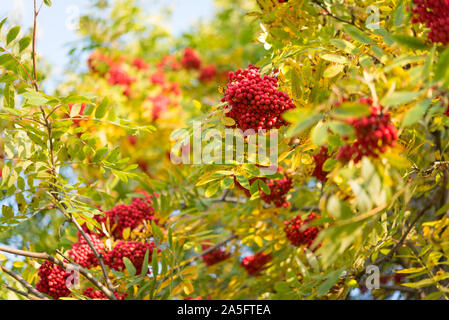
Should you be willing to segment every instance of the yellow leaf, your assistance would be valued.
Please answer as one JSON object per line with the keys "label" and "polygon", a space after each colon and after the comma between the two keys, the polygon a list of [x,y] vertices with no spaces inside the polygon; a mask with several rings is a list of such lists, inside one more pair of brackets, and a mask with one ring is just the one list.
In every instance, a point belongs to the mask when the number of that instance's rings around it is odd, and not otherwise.
{"label": "yellow leaf", "polygon": [[194,290],[192,283],[189,281],[185,281],[183,287],[183,289],[186,295],[190,295]]}
{"label": "yellow leaf", "polygon": [[126,240],[129,238],[131,231],[129,227],[128,227],[124,229],[122,233],[123,235],[123,239]]}
{"label": "yellow leaf", "polygon": [[235,125],[235,123],[234,119],[233,119],[229,117],[226,117],[222,118],[222,123],[226,126],[231,126]]}
{"label": "yellow leaf", "polygon": [[338,65],[332,65],[327,68],[324,72],[323,76],[326,78],[331,78],[335,76],[341,72],[342,72],[345,66],[341,64],[336,64]]}
{"label": "yellow leaf", "polygon": [[254,242],[260,247],[264,246],[263,245],[263,239],[259,236],[255,236],[254,238]]}
{"label": "yellow leaf", "polygon": [[193,100],[193,102],[194,106],[198,109],[201,109],[201,102],[197,101],[198,100]]}

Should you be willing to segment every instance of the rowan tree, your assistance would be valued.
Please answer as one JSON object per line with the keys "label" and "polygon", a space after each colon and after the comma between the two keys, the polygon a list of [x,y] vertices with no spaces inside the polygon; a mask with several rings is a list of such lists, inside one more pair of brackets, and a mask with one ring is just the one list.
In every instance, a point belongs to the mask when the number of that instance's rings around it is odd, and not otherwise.
{"label": "rowan tree", "polygon": [[[0,297],[15,299],[299,299],[388,298],[397,293],[408,299],[448,299],[448,181],[449,39],[447,29],[448,0],[288,0],[216,0],[217,10],[213,20],[201,23],[182,36],[173,36],[160,25],[148,24],[141,18],[145,11],[133,0],[120,0],[111,5],[98,1],[90,13],[80,18],[81,41],[70,50],[73,62],[81,62],[86,68],[70,68],[68,78],[53,92],[44,91],[46,78],[34,25],[27,33],[5,20],[0,21],[1,168],[2,213],[0,217],[1,264]],[[277,146],[277,162],[244,150],[242,158],[225,159],[226,151],[237,155],[237,141],[252,144],[250,135],[232,136],[232,146],[226,145],[227,130],[265,130],[258,136]],[[367,286],[368,269],[379,268],[379,287]],[[32,9],[36,23],[41,10],[51,10],[51,1],[35,2]],[[195,147],[213,156],[195,164]],[[79,273],[80,283],[70,287],[74,270]],[[98,15],[98,9],[107,9],[108,15]]]}

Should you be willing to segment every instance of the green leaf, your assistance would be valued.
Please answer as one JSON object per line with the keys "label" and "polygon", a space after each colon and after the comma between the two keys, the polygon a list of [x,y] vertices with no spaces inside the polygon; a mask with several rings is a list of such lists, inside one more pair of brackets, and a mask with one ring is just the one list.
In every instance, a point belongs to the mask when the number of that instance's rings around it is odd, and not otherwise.
{"label": "green leaf", "polygon": [[353,135],[355,131],[353,125],[352,127],[349,123],[338,121],[329,121],[328,124],[329,128],[334,132],[342,136],[349,136]]}
{"label": "green leaf", "polygon": [[6,44],[8,45],[14,40],[15,40],[20,31],[20,26],[17,26],[13,27],[8,31],[6,39]]}
{"label": "green leaf", "polygon": [[341,64],[347,64],[348,62],[348,61],[346,57],[334,54],[326,54],[322,56],[321,57],[321,58],[327,61],[333,62]]}
{"label": "green leaf", "polygon": [[351,102],[344,102],[339,106],[334,108],[332,112],[333,116],[340,119],[343,119],[356,117],[356,118],[370,115],[371,112],[369,106],[363,103]]}
{"label": "green leaf", "polygon": [[330,273],[327,278],[320,286],[318,289],[317,293],[319,297],[320,297],[326,294],[335,284],[341,275],[343,271],[343,269],[341,269]]}
{"label": "green leaf", "polygon": [[127,257],[123,257],[123,261],[127,270],[131,276],[134,276],[136,273],[136,269],[132,263]]}
{"label": "green leaf", "polygon": [[284,119],[293,124],[288,131],[288,135],[291,137],[301,133],[305,130],[312,126],[316,123],[323,118],[323,115],[314,111],[307,112],[303,110],[297,110],[292,112],[285,112],[283,115]]}
{"label": "green leaf", "polygon": [[141,274],[142,277],[146,276],[147,270],[148,272],[149,256],[149,250],[146,250],[144,258],[142,267]]}
{"label": "green leaf", "polygon": [[89,104],[93,102],[88,98],[82,96],[72,95],[71,96],[65,97],[62,101],[63,104],[73,104],[84,103]]}
{"label": "green leaf", "polygon": [[19,52],[23,52],[30,44],[32,40],[32,38],[28,36],[21,39],[20,38],[19,45]]}
{"label": "green leaf", "polygon": [[406,35],[392,35],[393,38],[398,44],[406,46],[412,49],[422,50],[426,50],[430,47],[421,40],[415,37],[413,37]]}
{"label": "green leaf", "polygon": [[373,44],[373,41],[363,32],[354,26],[346,24],[343,28],[345,32],[349,34],[353,39],[364,44]]}
{"label": "green leaf", "polygon": [[449,48],[447,48],[440,56],[437,63],[435,67],[435,80],[438,81],[443,80],[448,75],[449,71]]}
{"label": "green leaf", "polygon": [[230,177],[225,177],[221,182],[221,186],[223,189],[227,189],[231,188],[234,184],[234,179]]}
{"label": "green leaf", "polygon": [[159,273],[159,267],[157,257],[157,250],[153,250],[152,257],[152,273],[155,278]]}
{"label": "green leaf", "polygon": [[22,94],[22,96],[28,101],[26,102],[30,105],[39,106],[45,105],[44,104],[49,101],[47,98],[40,93],[33,90],[28,90],[28,91]]}
{"label": "green leaf", "polygon": [[338,162],[338,160],[337,159],[329,158],[324,162],[323,167],[323,171],[328,172],[330,172],[335,166]]}
{"label": "green leaf", "polygon": [[415,92],[411,91],[404,91],[400,92],[394,92],[390,94],[388,94],[381,100],[380,105],[393,107],[403,105],[411,102],[417,98],[422,95],[422,91]]}
{"label": "green leaf", "polygon": [[109,105],[109,100],[106,96],[97,108],[95,112],[95,118],[100,119],[104,117],[107,111],[107,109]]}
{"label": "green leaf", "polygon": [[357,54],[361,51],[357,48],[350,42],[346,40],[340,39],[331,39],[330,41],[333,45],[347,53],[353,54]]}
{"label": "green leaf", "polygon": [[7,16],[6,18],[2,19],[0,23],[0,32],[1,30],[1,29],[6,21],[7,20]]}
{"label": "green leaf", "polygon": [[323,76],[326,78],[331,78],[337,75],[343,71],[345,67],[343,64],[335,64],[337,65],[332,65],[330,66],[324,71]]}
{"label": "green leaf", "polygon": [[48,5],[46,6],[51,7],[52,5],[52,4],[51,0],[44,0],[45,5]]}
{"label": "green leaf", "polygon": [[325,123],[321,122],[320,122],[312,129],[311,134],[311,139],[313,143],[319,146],[320,146],[326,143],[328,132],[328,127]]}
{"label": "green leaf", "polygon": [[209,185],[205,192],[205,196],[208,198],[212,197],[213,196],[218,192],[220,184],[218,183],[211,183],[213,184]]}
{"label": "green leaf", "polygon": [[426,99],[421,101],[414,106],[405,113],[402,123],[402,126],[405,127],[412,125],[418,121],[418,120],[423,119],[424,115],[425,115],[426,111],[430,105],[431,101],[431,99]]}

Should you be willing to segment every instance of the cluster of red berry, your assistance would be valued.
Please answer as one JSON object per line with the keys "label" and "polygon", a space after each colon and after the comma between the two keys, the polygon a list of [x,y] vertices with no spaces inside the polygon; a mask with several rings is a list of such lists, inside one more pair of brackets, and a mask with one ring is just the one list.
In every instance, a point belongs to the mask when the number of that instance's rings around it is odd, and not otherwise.
{"label": "cluster of red berry", "polygon": [[293,246],[299,246],[304,245],[308,248],[310,247],[316,238],[320,230],[316,227],[309,227],[303,231],[303,226],[313,220],[317,218],[316,214],[313,211],[304,221],[299,214],[297,216],[288,221],[284,221],[285,226],[284,229],[287,237]]}
{"label": "cluster of red berry", "polygon": [[328,172],[323,170],[323,166],[327,159],[331,158],[330,157],[328,152],[329,152],[327,147],[322,146],[319,152],[313,156],[314,161],[315,163],[315,167],[313,173],[312,171],[312,176],[319,180],[323,182],[327,182],[327,176]]}
{"label": "cluster of red berry", "polygon": [[124,91],[122,92],[128,97],[129,97],[131,93],[131,84],[135,82],[136,80],[135,78],[130,76],[124,71],[122,67],[117,65],[118,66],[112,66],[108,71],[107,76],[107,80],[109,84],[114,85],[118,85],[122,87]]}
{"label": "cluster of red berry", "polygon": [[161,114],[165,113],[168,109],[170,105],[175,105],[175,104],[170,98],[165,95],[161,94],[158,94],[157,96],[147,98],[152,102],[153,106],[152,111],[152,117],[153,121],[155,121],[160,118]]}
{"label": "cluster of red berry", "polygon": [[[67,253],[72,260],[78,264],[85,268],[92,268],[98,266],[99,264],[98,260],[95,255],[93,251],[89,245],[84,237],[78,232],[78,242],[73,244],[71,248]],[[104,243],[100,239],[98,235],[94,234],[87,234],[91,242],[99,254],[104,253]]]}
{"label": "cluster of red berry", "polygon": [[[208,253],[203,255],[202,258],[206,265],[211,266],[221,262],[231,257],[231,253],[227,252],[220,248],[218,248]],[[209,249],[212,246],[208,245],[202,245],[202,249],[205,250]]]}
{"label": "cluster of red berry", "polygon": [[118,63],[120,63],[115,58],[108,54],[104,53],[100,50],[96,50],[94,51],[93,51],[88,59],[87,63],[90,70],[94,73],[98,73],[102,75],[106,74],[106,73],[110,67]]}
{"label": "cluster of red berry", "polygon": [[242,260],[241,265],[248,273],[250,275],[259,276],[265,268],[266,264],[270,262],[272,260],[272,256],[270,254],[266,254],[262,252],[259,252],[259,253],[247,256]]}
{"label": "cluster of red berry", "polygon": [[48,295],[55,299],[59,299],[61,297],[65,297],[70,294],[70,290],[67,288],[66,284],[67,278],[71,275],[59,266],[54,264],[49,261],[44,261],[41,265],[38,272],[40,279],[36,284],[36,288],[38,291]]}
{"label": "cluster of red berry", "polygon": [[150,67],[149,66],[145,61],[144,59],[138,57],[133,60],[133,66],[137,68],[139,70],[146,70]]}
{"label": "cluster of red berry", "polygon": [[390,114],[381,112],[381,107],[372,105],[372,99],[361,99],[360,102],[369,105],[371,109],[371,114],[365,117],[354,119],[349,119],[348,123],[352,125],[355,129],[356,139],[352,144],[343,146],[337,155],[337,159],[343,161],[348,161],[352,159],[356,162],[360,161],[364,156],[377,158],[379,153],[384,153],[388,146],[393,146],[398,137],[396,129],[390,120]]}
{"label": "cluster of red berry", "polygon": [[213,81],[217,75],[217,70],[214,64],[210,64],[212,65],[208,65],[201,68],[200,73],[198,77],[199,81],[203,83],[207,83]]}
{"label": "cluster of red berry", "polygon": [[112,209],[104,213],[104,215],[98,215],[94,218],[100,223],[104,223],[106,226],[108,221],[111,228],[113,228],[112,235],[117,239],[123,239],[123,230],[127,228],[133,229],[142,224],[144,220],[149,221],[153,220],[157,222],[154,216],[154,210],[152,203],[153,195],[145,194],[144,198],[133,198],[131,204],[127,205],[123,204],[118,204]]}
{"label": "cluster of red berry", "polygon": [[176,71],[180,69],[181,67],[181,65],[174,55],[165,55],[157,65],[158,68],[168,69],[174,71]]}
{"label": "cluster of red berry", "polygon": [[[148,249],[149,253],[149,261],[153,260],[152,259],[152,252],[156,249],[156,245],[152,242],[148,243],[144,243],[135,241],[126,241],[120,240],[114,246],[113,250],[107,252],[105,258],[105,264],[111,268],[120,271],[125,269],[125,265],[122,258],[126,257],[132,262],[136,269],[137,273],[140,273],[144,262],[145,254]],[[159,253],[161,249],[157,249]]]}
{"label": "cluster of red berry", "polygon": [[[260,189],[259,190],[260,194],[260,198],[265,202],[269,204],[273,204],[277,207],[287,207],[291,204],[286,200],[286,196],[292,188],[292,179],[288,175],[284,174],[284,178],[276,180],[263,177],[256,177],[249,180],[249,184],[251,185],[258,179],[266,183],[270,190],[270,194],[267,194]],[[251,197],[250,191],[242,186],[234,176],[234,181],[236,186],[245,193],[246,197]]]}
{"label": "cluster of red berry", "polygon": [[[111,268],[120,271],[124,269],[125,266],[122,258],[126,257],[132,262],[138,272],[140,272],[144,261],[146,251],[149,250],[149,261],[151,261],[153,251],[157,248],[153,242],[145,243],[134,241],[126,241],[120,240],[116,242],[112,250],[107,251],[104,244],[100,238],[103,234],[98,235],[93,233],[92,234],[84,224],[83,228],[97,252],[103,256],[105,264]],[[154,209],[152,205],[153,196],[143,192],[143,197],[139,197],[133,198],[131,205],[118,205],[111,210],[106,212],[104,216],[96,216],[95,219],[100,222],[106,223],[108,221],[114,227],[113,232],[113,236],[117,239],[123,239],[123,229],[128,228],[133,229],[139,225],[145,220],[152,220],[158,222],[154,215]],[[40,291],[47,294],[56,299],[69,295],[70,293],[66,286],[66,280],[69,274],[60,267],[46,260],[39,268],[39,273],[40,279],[35,287]],[[67,253],[71,260],[76,263],[85,268],[93,268],[99,265],[99,262],[90,246],[82,235],[78,232],[78,240]],[[88,290],[89,297],[106,298],[101,293]],[[117,298],[124,299],[126,295],[119,296],[116,294]],[[159,248],[156,252],[160,252]]]}
{"label": "cluster of red berry", "polygon": [[284,178],[276,180],[269,179],[266,183],[270,190],[270,194],[267,194],[262,191],[260,194],[260,198],[265,202],[269,204],[272,203],[277,207],[287,207],[291,204],[286,200],[286,196],[292,187],[292,180],[289,176],[285,175]]}
{"label": "cluster of red berry", "polygon": [[229,79],[222,102],[227,102],[231,108],[227,115],[235,121],[235,126],[243,130],[252,129],[256,130],[263,129],[268,130],[280,127],[287,124],[282,118],[282,113],[290,109],[296,108],[294,104],[287,93],[278,90],[278,85],[277,78],[266,75],[263,77],[260,75],[259,68],[251,65],[246,70],[238,69],[235,73],[229,72]]}
{"label": "cluster of red berry", "polygon": [[[106,295],[101,291],[100,290],[96,290],[91,287],[90,287],[85,290],[84,289],[83,295],[91,299],[107,299]],[[126,298],[127,294],[125,292],[124,294],[120,295],[116,292],[114,292],[115,297],[119,300],[123,300]]]}
{"label": "cluster of red berry", "polygon": [[202,62],[197,53],[194,49],[190,48],[185,48],[181,59],[181,65],[186,69],[192,69],[199,70],[201,67]]}
{"label": "cluster of red berry", "polygon": [[412,23],[424,23],[430,30],[428,34],[429,40],[435,43],[449,44],[449,0],[413,0],[414,7],[412,9],[413,16]]}

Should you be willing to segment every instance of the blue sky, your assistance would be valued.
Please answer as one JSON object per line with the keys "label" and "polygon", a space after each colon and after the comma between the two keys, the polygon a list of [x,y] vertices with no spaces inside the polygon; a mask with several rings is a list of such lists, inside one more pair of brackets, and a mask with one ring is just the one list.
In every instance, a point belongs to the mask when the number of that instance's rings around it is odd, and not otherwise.
{"label": "blue sky", "polygon": [[[73,17],[78,13],[82,15],[88,7],[90,0],[52,0],[53,4],[51,8],[45,7],[40,11],[38,28],[39,34],[37,51],[52,65],[52,73],[53,81],[50,81],[49,86],[54,88],[55,80],[61,77],[68,62],[68,58],[67,54],[69,50],[67,44],[77,39],[76,29],[70,28],[70,24],[74,21]],[[171,19],[165,23],[170,28],[173,33],[178,34],[188,29],[196,21],[206,18],[211,17],[213,13],[213,0],[139,0],[144,7],[148,8],[149,14],[156,14],[162,6],[169,6],[173,9]],[[24,30],[32,26],[33,10],[33,0],[1,0],[0,15],[0,20],[7,16],[10,23],[20,24]]]}

